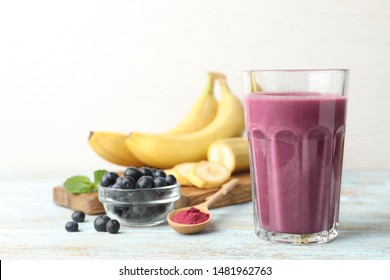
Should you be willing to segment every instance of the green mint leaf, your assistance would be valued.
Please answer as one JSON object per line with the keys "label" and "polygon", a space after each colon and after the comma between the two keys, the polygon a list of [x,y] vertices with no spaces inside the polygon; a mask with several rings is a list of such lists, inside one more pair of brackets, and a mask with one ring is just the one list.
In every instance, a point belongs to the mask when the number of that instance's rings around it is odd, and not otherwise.
{"label": "green mint leaf", "polygon": [[87,176],[74,176],[69,178],[65,181],[63,185],[66,191],[72,193],[88,193],[93,191],[94,189],[94,185]]}
{"label": "green mint leaf", "polygon": [[102,178],[108,171],[104,170],[96,170],[94,173],[94,180],[93,184],[95,189],[97,189],[98,184],[99,185]]}

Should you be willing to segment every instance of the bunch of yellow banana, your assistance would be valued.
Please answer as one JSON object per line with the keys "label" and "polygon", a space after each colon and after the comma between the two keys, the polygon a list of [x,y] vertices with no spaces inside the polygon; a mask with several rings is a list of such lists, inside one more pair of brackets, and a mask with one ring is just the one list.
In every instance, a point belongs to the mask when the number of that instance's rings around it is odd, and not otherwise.
{"label": "bunch of yellow banana", "polygon": [[[165,132],[157,134],[132,132],[129,136],[124,134],[109,132],[92,132],[89,139],[89,143],[95,152],[105,159],[113,163],[126,166],[149,166],[159,168],[171,168],[179,163],[190,162],[198,162],[207,158],[207,152],[210,144],[219,139],[223,138],[236,137],[241,136],[244,130],[244,117],[242,104],[238,98],[231,93],[226,82],[226,78],[223,74],[211,72],[208,75],[206,87],[201,95],[197,100],[186,117],[173,128]],[[214,81],[217,79],[221,87],[222,94],[219,105],[214,95]]]}
{"label": "bunch of yellow banana", "polygon": [[[205,88],[194,104],[185,118],[174,127],[165,132],[161,133],[164,135],[176,135],[188,133],[201,129],[210,123],[215,118],[218,108],[218,103],[214,95],[214,86],[215,78],[223,76],[222,74],[209,72],[207,78],[207,82]],[[146,164],[137,159],[128,148],[125,141],[128,135],[122,133],[103,131],[95,131],[90,133],[88,141],[93,150],[100,156],[106,160],[112,163],[125,166],[134,166],[138,167],[146,165]]]}
{"label": "bunch of yellow banana", "polygon": [[131,152],[141,161],[150,166],[161,168],[170,168],[180,163],[187,162],[197,162],[207,159],[207,152],[210,144],[219,139],[233,137],[241,136],[245,128],[243,107],[239,99],[230,92],[224,76],[220,75],[216,77],[221,87],[221,98],[215,118],[206,126],[196,131],[177,135],[157,134],[132,132],[126,140],[126,143]]}
{"label": "bunch of yellow banana", "polygon": [[94,131],[91,132],[88,140],[89,144],[96,153],[104,159],[114,164],[125,166],[131,166],[140,167],[145,165],[135,157],[130,151],[127,146],[125,141],[128,135],[122,133],[112,132],[106,132]]}

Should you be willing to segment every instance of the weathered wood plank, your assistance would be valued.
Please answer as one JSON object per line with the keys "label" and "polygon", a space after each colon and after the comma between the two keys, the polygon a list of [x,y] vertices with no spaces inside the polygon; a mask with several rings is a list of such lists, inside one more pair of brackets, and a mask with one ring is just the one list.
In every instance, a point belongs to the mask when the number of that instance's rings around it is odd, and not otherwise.
{"label": "weathered wood plank", "polygon": [[122,228],[120,234],[97,233],[93,228],[93,220],[95,216],[87,216],[87,221],[80,224],[80,231],[76,233],[69,233],[64,230],[65,223],[70,220],[71,210],[56,205],[52,202],[51,189],[58,179],[38,178],[28,178],[0,180],[0,188],[2,192],[0,199],[0,259],[7,259],[390,259],[390,185],[390,172],[345,172],[342,189],[340,216],[340,234],[335,240],[327,244],[307,246],[297,246],[274,244],[259,239],[254,233],[252,215],[252,206],[250,202],[213,209],[213,221],[210,227],[204,232],[195,236],[184,236],[172,231],[166,223],[155,227],[139,228]]}

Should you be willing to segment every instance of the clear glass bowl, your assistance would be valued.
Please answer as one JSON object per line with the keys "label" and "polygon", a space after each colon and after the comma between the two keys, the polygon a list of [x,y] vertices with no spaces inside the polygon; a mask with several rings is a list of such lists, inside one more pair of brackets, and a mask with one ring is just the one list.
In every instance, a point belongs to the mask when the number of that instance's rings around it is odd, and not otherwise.
{"label": "clear glass bowl", "polygon": [[128,226],[153,226],[164,222],[168,213],[174,209],[174,204],[180,197],[180,187],[179,183],[174,185],[147,189],[131,189],[127,190],[119,189],[115,189],[99,186],[98,191],[98,196],[99,200],[103,205],[107,215],[111,218],[119,221],[121,225]]}

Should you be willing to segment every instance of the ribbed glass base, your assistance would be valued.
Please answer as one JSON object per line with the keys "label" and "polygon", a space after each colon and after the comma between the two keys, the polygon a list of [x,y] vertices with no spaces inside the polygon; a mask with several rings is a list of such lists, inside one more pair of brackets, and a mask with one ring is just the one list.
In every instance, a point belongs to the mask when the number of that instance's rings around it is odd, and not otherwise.
{"label": "ribbed glass base", "polygon": [[295,234],[276,232],[266,230],[260,227],[256,229],[256,234],[262,239],[270,241],[276,243],[284,243],[296,245],[300,245],[317,244],[326,243],[334,239],[338,234],[337,225],[336,225],[328,231],[324,231],[316,233],[308,234]]}

